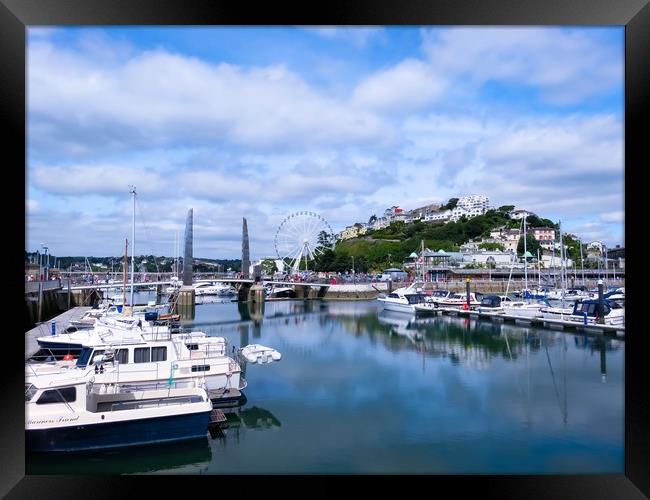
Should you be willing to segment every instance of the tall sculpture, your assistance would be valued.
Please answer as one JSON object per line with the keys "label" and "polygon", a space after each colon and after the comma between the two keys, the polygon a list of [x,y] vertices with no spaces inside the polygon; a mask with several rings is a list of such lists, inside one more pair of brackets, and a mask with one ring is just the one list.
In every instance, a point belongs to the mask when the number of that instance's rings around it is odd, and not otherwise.
{"label": "tall sculpture", "polygon": [[243,278],[249,278],[250,257],[249,254],[249,241],[248,236],[247,223],[246,218],[243,218],[243,223],[242,246],[242,266],[241,270]]}
{"label": "tall sculpture", "polygon": [[193,209],[190,208],[187,215],[185,231],[185,244],[183,264],[183,286],[191,286],[193,275],[192,271],[193,259]]}

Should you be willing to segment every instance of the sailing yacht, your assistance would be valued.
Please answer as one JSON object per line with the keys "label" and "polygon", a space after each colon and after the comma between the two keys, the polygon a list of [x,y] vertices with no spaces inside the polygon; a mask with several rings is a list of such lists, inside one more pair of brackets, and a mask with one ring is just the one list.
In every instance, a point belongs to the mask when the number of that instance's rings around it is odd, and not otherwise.
{"label": "sailing yacht", "polygon": [[506,300],[501,301],[500,307],[506,315],[518,316],[523,318],[530,319],[542,316],[541,309],[550,305],[542,296],[532,292],[528,287],[528,258],[533,256],[527,250],[526,214],[524,215],[523,222],[524,258],[524,273],[525,285],[522,291],[521,296],[523,300],[516,301]]}

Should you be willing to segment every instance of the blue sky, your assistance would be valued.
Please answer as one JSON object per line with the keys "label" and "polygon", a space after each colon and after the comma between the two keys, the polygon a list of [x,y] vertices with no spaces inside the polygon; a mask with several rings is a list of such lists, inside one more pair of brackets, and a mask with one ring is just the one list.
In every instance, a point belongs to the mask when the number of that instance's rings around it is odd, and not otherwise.
{"label": "blue sky", "polygon": [[121,255],[125,238],[130,238],[132,206],[127,185],[137,185],[136,254],[172,255],[176,232],[182,236],[187,209],[194,208],[194,256],[210,258],[240,258],[242,217],[247,217],[253,258],[274,255],[273,239],[280,222],[294,211],[309,210],[322,215],[336,232],[396,204],[407,209],[468,194],[485,194],[493,205],[513,204],[562,223],[563,229],[587,241],[601,240],[609,247],[624,242],[624,173],[623,146],[624,31],[622,27],[553,28],[549,27],[92,27],[28,28],[27,58],[28,159],[26,176],[27,250],[36,251],[44,241],[53,255]]}

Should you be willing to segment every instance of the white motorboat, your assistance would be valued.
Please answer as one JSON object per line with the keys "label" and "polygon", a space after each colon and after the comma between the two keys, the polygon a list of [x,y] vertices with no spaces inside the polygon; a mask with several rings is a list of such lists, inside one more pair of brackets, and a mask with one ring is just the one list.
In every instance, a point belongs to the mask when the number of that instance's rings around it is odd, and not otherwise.
{"label": "white motorboat", "polygon": [[532,318],[542,318],[542,308],[551,307],[547,300],[538,300],[508,301],[502,301],[502,308],[505,314],[533,319]]}
{"label": "white motorboat", "polygon": [[483,296],[479,305],[476,309],[480,314],[485,315],[497,315],[504,314],[504,309],[503,304],[507,302],[512,300],[506,296],[491,295],[487,295]]}
{"label": "white motorboat", "polygon": [[230,285],[225,284],[221,283],[216,283],[212,281],[201,281],[192,285],[197,296],[202,295],[230,295],[236,293],[236,290]]}
{"label": "white motorboat", "polygon": [[296,294],[295,290],[293,286],[280,285],[275,284],[265,287],[265,293],[267,298],[295,298]]}
{"label": "white motorboat", "polygon": [[[176,323],[169,323],[165,321],[147,320],[145,316],[138,315],[127,317],[117,316],[96,318],[94,327],[90,329],[82,329],[73,331],[71,327],[53,335],[43,336],[36,339],[40,348],[49,349],[58,357],[68,354],[78,354],[82,346],[110,342],[116,343],[121,341],[142,340],[154,340],[167,337],[171,334],[179,331]],[[190,332],[195,336],[205,336],[204,332]]]}
{"label": "white motorboat", "polygon": [[141,390],[126,386],[101,384],[96,382],[91,372],[79,372],[75,378],[63,373],[46,377],[27,376],[25,382],[25,426],[26,448],[33,452],[71,452],[119,448],[167,442],[173,442],[206,437],[213,406],[203,386]]}
{"label": "white motorboat", "polygon": [[[438,305],[439,307],[448,308],[463,308],[463,309],[467,307],[467,298],[466,294],[453,293],[448,296],[439,300]],[[470,308],[474,308],[480,305],[480,301],[478,301],[474,293],[471,291],[469,304]]]}
{"label": "white motorboat", "polygon": [[[600,322],[598,307],[599,300],[595,299],[576,302],[572,314],[567,319],[571,321],[579,322],[585,324],[595,324]],[[603,301],[603,310],[604,324],[611,325],[624,326],[625,320],[625,308],[616,302],[605,299]]]}
{"label": "white motorboat", "polygon": [[429,295],[428,296],[429,300],[426,302],[432,302],[437,304],[441,301],[453,295],[453,292],[451,292],[447,290],[435,290]]}
{"label": "white motorboat", "polygon": [[408,287],[398,289],[386,296],[381,296],[376,299],[382,303],[385,310],[409,313],[415,313],[415,305],[420,304],[425,302],[427,297],[415,283],[414,283]]}
{"label": "white motorboat", "polygon": [[76,359],[71,355],[66,355],[61,361],[27,362],[25,369],[27,374],[46,376],[59,373],[68,373],[75,377],[79,372],[94,371],[98,382],[111,383],[158,385],[174,381],[187,381],[199,377],[204,379],[209,391],[225,389],[243,390],[247,383],[241,375],[241,368],[238,362],[227,355],[228,345],[224,337],[199,336],[190,334],[173,334],[166,339],[146,340],[141,337],[127,338],[123,336],[115,339],[104,337],[98,342],[82,346]]}
{"label": "white motorboat", "polygon": [[548,307],[544,307],[540,309],[542,319],[563,320],[567,320],[568,318],[573,312],[574,306],[566,307],[550,306]]}
{"label": "white motorboat", "polygon": [[266,363],[270,363],[274,361],[279,361],[281,358],[281,353],[272,348],[257,344],[250,344],[240,350],[241,354],[248,362],[260,364]]}
{"label": "white motorboat", "polygon": [[439,306],[437,302],[432,301],[430,296],[425,297],[425,301],[420,303],[414,304],[414,309],[417,314],[432,314],[439,310]]}

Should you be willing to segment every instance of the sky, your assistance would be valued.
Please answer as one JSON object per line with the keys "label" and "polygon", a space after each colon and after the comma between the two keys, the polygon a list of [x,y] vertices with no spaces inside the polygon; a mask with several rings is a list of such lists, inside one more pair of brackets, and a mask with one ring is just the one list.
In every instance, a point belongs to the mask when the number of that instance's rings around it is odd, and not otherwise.
{"label": "sky", "polygon": [[323,217],[335,233],[395,205],[409,209],[470,194],[485,194],[493,206],[514,205],[554,221],[586,242],[601,241],[610,248],[624,243],[624,27],[602,27],[32,27],[27,32],[27,94],[26,251],[37,251],[44,243],[52,255],[118,256],[124,254],[124,239],[131,239],[133,205],[128,185],[136,185],[135,254],[176,255],[176,237],[182,238],[188,209],[193,208],[194,257],[215,259],[241,259],[242,217],[247,217],[251,259],[276,255],[274,240],[279,225],[291,214],[308,210]]}

